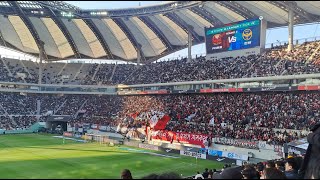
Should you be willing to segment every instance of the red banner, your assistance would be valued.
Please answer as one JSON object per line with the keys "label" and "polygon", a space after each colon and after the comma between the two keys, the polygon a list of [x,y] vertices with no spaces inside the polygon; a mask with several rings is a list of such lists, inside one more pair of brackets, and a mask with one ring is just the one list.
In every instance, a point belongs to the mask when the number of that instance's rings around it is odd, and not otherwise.
{"label": "red banner", "polygon": [[168,94],[168,91],[166,90],[159,90],[151,91],[153,90],[149,91],[144,91],[137,93],[140,94]]}
{"label": "red banner", "polygon": [[243,88],[221,88],[219,89],[200,89],[200,93],[206,93],[221,92],[243,92]]}
{"label": "red banner", "polygon": [[205,147],[204,143],[207,141],[208,135],[200,134],[196,134],[180,132],[175,132],[163,130],[159,130],[161,131],[153,131],[152,134],[152,139],[155,139],[159,140],[172,142],[172,139],[178,142],[183,143],[191,144],[195,145],[199,145],[204,148]]}
{"label": "red banner", "polygon": [[171,119],[170,116],[166,115],[165,115],[160,119],[158,120],[156,124],[153,128],[155,130],[164,130],[167,124],[170,120]]}
{"label": "red banner", "polygon": [[298,90],[320,90],[320,86],[314,85],[311,85],[307,86],[298,86]]}

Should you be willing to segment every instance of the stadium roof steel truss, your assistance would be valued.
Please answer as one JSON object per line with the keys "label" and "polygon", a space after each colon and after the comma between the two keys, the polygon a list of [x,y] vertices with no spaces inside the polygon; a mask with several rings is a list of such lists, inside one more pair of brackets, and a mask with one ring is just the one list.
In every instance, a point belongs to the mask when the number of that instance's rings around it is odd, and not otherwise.
{"label": "stadium roof steel truss", "polygon": [[314,1],[194,1],[169,1],[161,4],[134,8],[85,10],[61,1],[0,1],[0,32],[1,44],[35,55],[39,54],[40,45],[44,41],[44,50],[47,60],[62,60],[70,58],[114,59],[135,62],[137,58],[137,49],[141,47],[142,63],[146,63],[187,47],[187,34],[190,27],[194,45],[204,42],[204,27],[220,26],[224,24],[263,16],[268,22],[268,28],[286,26],[288,22],[288,12],[291,8],[295,13],[294,20],[295,24],[310,23],[319,21],[320,13],[320,2]]}

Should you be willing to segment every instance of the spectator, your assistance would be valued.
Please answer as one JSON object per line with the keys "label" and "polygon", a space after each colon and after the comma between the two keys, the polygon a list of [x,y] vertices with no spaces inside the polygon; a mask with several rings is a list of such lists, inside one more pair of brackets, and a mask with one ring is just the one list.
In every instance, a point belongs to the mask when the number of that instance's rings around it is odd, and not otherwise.
{"label": "spectator", "polygon": [[288,180],[289,179],[299,179],[298,176],[297,167],[296,162],[294,158],[288,158],[287,160],[286,158],[285,169],[285,174]]}
{"label": "spectator", "polygon": [[260,178],[259,171],[258,173],[252,165],[245,165],[244,169],[241,172],[241,173],[243,177],[243,179],[258,179]]}
{"label": "spectator", "polygon": [[287,179],[286,175],[282,172],[279,170],[275,168],[267,168],[265,169],[264,169],[262,174],[261,179]]}
{"label": "spectator", "polygon": [[238,167],[234,168],[235,167],[229,168],[231,167],[227,168],[220,173],[214,173],[213,175],[213,179],[242,179],[243,176],[242,175],[240,171],[241,171]]}
{"label": "spectator", "polygon": [[216,169],[212,170],[211,168],[208,173],[208,179],[212,179],[213,175],[213,173],[217,172],[216,171]]}
{"label": "spectator", "polygon": [[199,172],[198,171],[194,179],[205,179],[201,173]]}
{"label": "spectator", "polygon": [[276,166],[274,162],[275,161],[269,160],[271,161],[267,161],[266,166],[266,168],[275,168]]}
{"label": "spectator", "polygon": [[275,163],[275,167],[279,170],[283,172],[285,171],[284,165],[285,166],[283,162],[284,161],[276,161]]}
{"label": "spectator", "polygon": [[310,160],[306,173],[304,179],[320,179],[320,157],[316,157],[318,158],[310,159]]}
{"label": "spectator", "polygon": [[307,140],[309,144],[308,147],[307,151],[305,155],[303,163],[299,171],[300,178],[311,179],[319,179],[320,177],[320,171],[319,167],[320,161],[320,137],[320,122],[319,122],[310,128],[311,132],[307,137]]}
{"label": "spectator", "polygon": [[143,177],[140,179],[181,179],[181,178],[177,173],[171,172],[165,172],[167,173],[157,174],[153,173],[149,175]]}
{"label": "spectator", "polygon": [[206,179],[207,179],[209,174],[208,169],[209,168],[205,168],[205,170],[202,174],[205,180]]}
{"label": "spectator", "polygon": [[133,179],[130,171],[131,170],[125,169],[121,172],[121,179]]}

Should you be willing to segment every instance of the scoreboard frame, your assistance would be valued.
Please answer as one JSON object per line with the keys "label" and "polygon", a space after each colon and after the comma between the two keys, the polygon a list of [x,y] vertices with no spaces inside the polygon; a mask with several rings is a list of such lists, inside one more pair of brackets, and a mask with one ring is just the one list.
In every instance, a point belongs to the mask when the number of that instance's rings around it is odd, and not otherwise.
{"label": "scoreboard frame", "polygon": [[[265,20],[264,21],[262,16],[259,17],[245,20],[231,23],[230,23],[214,27],[205,27],[204,30],[205,42],[206,50],[206,54],[225,54],[227,56],[236,51],[244,51],[248,52],[248,51],[252,50],[256,52],[258,48],[259,50],[258,54],[259,53],[265,49],[265,42],[267,22]],[[242,48],[233,50],[229,50],[227,49],[222,51],[216,52],[210,52],[208,53],[208,46],[207,42],[209,39],[211,44],[212,38],[208,39],[207,37],[207,33],[211,30],[212,31],[217,31],[210,34],[216,34],[230,30],[236,30],[240,28],[250,27],[254,26],[254,22],[258,23],[255,21],[259,21],[259,25],[260,35],[258,45],[253,46],[246,48]],[[235,37],[233,36],[232,35],[231,42],[233,42],[237,39],[232,39]],[[243,25],[242,27],[239,25]],[[228,39],[229,41],[230,42],[230,39]],[[239,53],[240,52],[236,53],[239,54]]]}

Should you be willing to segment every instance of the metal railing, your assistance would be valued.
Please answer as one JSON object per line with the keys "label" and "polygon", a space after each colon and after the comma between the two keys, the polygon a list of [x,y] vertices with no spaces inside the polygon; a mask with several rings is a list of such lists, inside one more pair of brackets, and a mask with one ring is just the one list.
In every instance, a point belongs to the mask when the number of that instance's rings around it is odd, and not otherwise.
{"label": "metal railing", "polygon": [[[293,40],[293,45],[300,45],[306,42],[311,42],[318,41],[320,40],[320,36],[315,36],[317,37],[312,37],[297,39]],[[283,44],[288,44],[288,41],[276,41],[278,42],[269,43],[265,45],[265,48],[271,48],[273,44],[273,47],[280,46],[285,45]]]}

